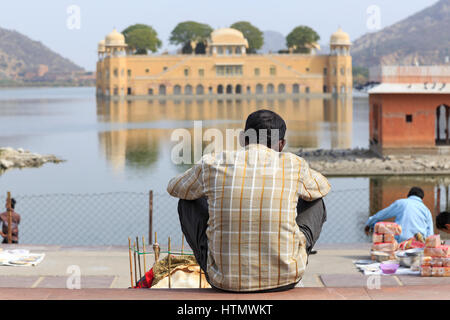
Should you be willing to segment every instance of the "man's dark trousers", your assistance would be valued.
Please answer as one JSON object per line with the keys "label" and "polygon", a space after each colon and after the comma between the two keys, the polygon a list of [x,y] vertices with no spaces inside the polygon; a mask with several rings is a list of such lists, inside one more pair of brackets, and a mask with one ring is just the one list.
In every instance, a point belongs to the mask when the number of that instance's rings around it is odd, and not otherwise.
{"label": "man's dark trousers", "polygon": [[[207,256],[208,248],[206,232],[209,216],[207,199],[204,197],[196,200],[179,200],[178,206],[178,210],[182,232],[185,236],[186,240],[193,251],[194,255],[202,270],[204,271],[207,278]],[[307,244],[306,250],[309,255],[320,235],[322,227],[325,222],[327,217],[325,204],[321,198],[314,201],[310,202],[299,199],[297,206],[297,216],[296,221],[299,228],[305,235]],[[292,288],[296,285],[294,284],[283,287],[264,291],[266,292],[275,291],[280,291]]]}

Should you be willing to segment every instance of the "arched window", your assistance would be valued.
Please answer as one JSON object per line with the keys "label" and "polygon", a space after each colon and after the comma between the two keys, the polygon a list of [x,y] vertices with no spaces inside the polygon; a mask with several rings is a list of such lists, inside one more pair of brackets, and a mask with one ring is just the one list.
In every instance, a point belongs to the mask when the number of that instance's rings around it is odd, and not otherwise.
{"label": "arched window", "polygon": [[231,85],[227,85],[226,89],[226,93],[228,94],[232,94],[233,92],[233,86]]}
{"label": "arched window", "polygon": [[293,84],[292,89],[292,93],[293,93],[295,94],[300,92],[300,88],[299,84]]}
{"label": "arched window", "polygon": [[285,93],[286,89],[284,84],[279,84],[278,87],[278,93],[283,94]]}
{"label": "arched window", "polygon": [[188,85],[185,86],[184,93],[186,95],[191,95],[193,92],[192,86],[188,84]]}
{"label": "arched window", "polygon": [[236,85],[235,89],[235,93],[237,94],[241,94],[242,92],[242,87],[239,83],[238,85]]}
{"label": "arched window", "polygon": [[197,85],[196,88],[196,94],[199,95],[203,95],[204,93],[204,89],[202,85]]}
{"label": "arched window", "polygon": [[255,89],[256,94],[262,94],[264,93],[263,86],[262,84],[257,84],[256,87],[256,91]]}
{"label": "arched window", "polygon": [[160,85],[159,86],[159,95],[166,95],[166,86],[162,84]]}
{"label": "arched window", "polygon": [[173,91],[174,95],[180,95],[181,93],[181,86],[179,85],[175,85]]}
{"label": "arched window", "polygon": [[274,85],[272,84],[268,84],[267,86],[267,90],[266,90],[268,94],[273,94],[274,92]]}
{"label": "arched window", "polygon": [[217,90],[217,94],[223,94],[224,88],[222,87],[224,86],[220,84],[219,86],[218,84]]}

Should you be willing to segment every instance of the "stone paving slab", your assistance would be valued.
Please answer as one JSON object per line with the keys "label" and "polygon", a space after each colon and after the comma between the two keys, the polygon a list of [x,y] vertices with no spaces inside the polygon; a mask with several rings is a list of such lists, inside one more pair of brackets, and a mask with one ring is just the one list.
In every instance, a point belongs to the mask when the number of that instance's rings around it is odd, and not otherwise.
{"label": "stone paving slab", "polygon": [[17,276],[7,276],[3,275],[1,276],[0,277],[0,287],[5,288],[9,288],[13,287],[18,288],[31,288],[36,281],[41,277],[37,276],[31,276],[27,277]]}
{"label": "stone paving slab", "polygon": [[450,277],[428,277],[412,276],[408,276],[402,275],[404,276],[397,276],[402,283],[407,286],[430,285],[450,285]]}
{"label": "stone paving slab", "polygon": [[[361,274],[332,274],[320,275],[320,277],[326,287],[330,288],[331,287],[368,287],[369,276],[366,276],[360,273]],[[383,287],[395,287],[401,285],[395,277],[396,276],[380,276],[380,285]]]}
{"label": "stone paving slab", "polygon": [[234,300],[350,300],[384,300],[388,299],[405,300],[450,300],[450,285],[436,286],[388,287],[374,290],[370,290],[363,288],[297,288],[284,292],[251,294],[225,293],[210,289],[114,289],[83,289],[79,290],[57,289],[38,289],[8,288],[0,290],[0,300],[21,300],[25,299],[42,300]]}
{"label": "stone paving slab", "polygon": [[[82,276],[80,280],[80,284],[81,288],[86,288],[84,289],[93,288],[110,288],[115,278],[114,276]],[[63,288],[63,289],[67,288],[68,276],[53,276],[51,277],[42,277],[42,279],[35,288]],[[69,283],[72,283],[69,278]]]}

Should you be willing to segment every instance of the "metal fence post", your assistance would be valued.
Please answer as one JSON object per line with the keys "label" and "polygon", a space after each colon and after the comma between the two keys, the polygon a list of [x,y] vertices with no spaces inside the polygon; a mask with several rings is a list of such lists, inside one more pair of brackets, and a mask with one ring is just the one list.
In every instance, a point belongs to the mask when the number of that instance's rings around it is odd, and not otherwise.
{"label": "metal fence post", "polygon": [[153,231],[153,190],[150,190],[149,193],[149,233],[148,237],[149,245],[153,243],[152,239]]}
{"label": "metal fence post", "polygon": [[7,192],[7,205],[6,203],[7,210],[8,228],[7,237],[8,241],[8,245],[12,243],[12,216],[11,197],[11,193],[9,192]]}

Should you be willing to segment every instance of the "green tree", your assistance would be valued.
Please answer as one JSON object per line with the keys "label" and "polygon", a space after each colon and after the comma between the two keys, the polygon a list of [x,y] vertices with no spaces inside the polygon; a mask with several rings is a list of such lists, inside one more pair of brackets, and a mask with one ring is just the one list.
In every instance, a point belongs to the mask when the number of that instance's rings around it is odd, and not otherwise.
{"label": "green tree", "polygon": [[[178,24],[171,33],[170,39],[169,40],[171,44],[175,44],[182,45],[183,50],[181,51],[184,53],[191,53],[192,51],[191,42],[195,42],[199,48],[196,47],[196,53],[205,53],[205,46],[206,42],[210,35],[213,30],[209,25],[196,22],[192,21],[186,21]],[[199,46],[198,44],[203,44]]]}
{"label": "green tree", "polygon": [[286,38],[286,41],[288,48],[293,48],[295,53],[310,53],[311,49],[307,46],[317,42],[320,38],[316,31],[309,27],[305,26],[298,26],[291,31]]}
{"label": "green tree", "polygon": [[152,27],[147,25],[141,24],[136,24],[127,28],[122,32],[125,36],[125,40],[131,50],[133,50],[135,54],[147,54],[148,51],[156,52],[162,45],[162,41],[158,38],[157,33]]}
{"label": "green tree", "polygon": [[248,50],[248,53],[256,53],[256,51],[262,47],[264,43],[264,39],[263,32],[261,32],[258,28],[254,26],[250,23],[245,21],[240,21],[235,23],[230,26],[231,28],[236,29],[242,32],[244,36],[248,41],[249,46]]}

